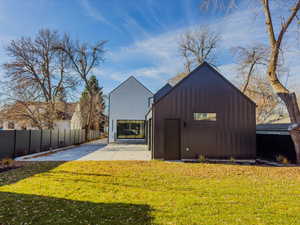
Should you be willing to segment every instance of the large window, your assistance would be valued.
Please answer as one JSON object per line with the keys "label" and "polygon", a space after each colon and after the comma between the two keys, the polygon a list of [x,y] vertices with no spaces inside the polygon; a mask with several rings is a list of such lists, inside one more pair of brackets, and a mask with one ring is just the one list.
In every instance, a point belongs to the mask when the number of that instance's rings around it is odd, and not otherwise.
{"label": "large window", "polygon": [[216,113],[194,113],[193,116],[194,116],[194,120],[199,120],[212,121],[216,121]]}
{"label": "large window", "polygon": [[118,120],[117,123],[117,138],[120,139],[144,139],[145,137],[145,121],[141,120]]}

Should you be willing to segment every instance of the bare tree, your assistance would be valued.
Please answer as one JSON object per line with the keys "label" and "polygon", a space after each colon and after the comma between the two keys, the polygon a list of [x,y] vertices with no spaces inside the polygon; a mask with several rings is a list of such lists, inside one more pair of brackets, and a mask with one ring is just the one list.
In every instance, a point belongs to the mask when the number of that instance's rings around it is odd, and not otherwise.
{"label": "bare tree", "polygon": [[94,109],[95,104],[93,104],[94,100],[96,97],[93,91],[93,86],[91,82],[89,82],[90,75],[92,71],[104,61],[104,56],[103,58],[104,50],[104,46],[107,41],[100,41],[93,45],[90,45],[86,43],[81,43],[78,41],[72,41],[68,35],[65,35],[64,40],[61,44],[56,46],[56,49],[66,54],[70,60],[72,67],[76,73],[84,83],[89,97],[87,121],[85,128],[86,130],[86,136],[91,128],[93,119],[92,120]]}
{"label": "bare tree", "polygon": [[185,64],[185,70],[187,73],[191,72],[191,69],[199,65],[205,61],[213,65],[216,63],[216,57],[215,52],[217,48],[218,43],[220,40],[220,36],[206,27],[204,28],[199,28],[193,31],[186,32],[182,37],[179,44],[179,48],[181,56],[185,59],[186,63]]}
{"label": "bare tree", "polygon": [[238,78],[241,82],[241,91],[249,97],[256,102],[257,106],[256,111],[256,121],[259,123],[265,122],[271,119],[275,119],[276,115],[278,118],[282,116],[281,115],[278,110],[280,103],[279,98],[275,94],[270,84],[262,75],[266,71],[267,67],[267,62],[269,53],[267,48],[263,45],[258,45],[247,47],[238,47],[232,49],[238,64],[237,70],[238,74]]}
{"label": "bare tree", "polygon": [[21,39],[11,41],[6,50],[11,59],[11,60],[3,65],[7,72],[9,99],[16,102],[19,106],[23,105],[24,107],[28,104],[21,104],[25,102],[41,102],[45,103],[40,105],[43,109],[38,109],[39,112],[43,112],[43,124],[36,122],[41,119],[33,118],[34,114],[31,113],[25,108],[20,111],[24,112],[28,112],[27,116],[36,124],[40,127],[44,126],[50,129],[53,129],[53,123],[56,118],[55,102],[62,93],[66,94],[68,89],[74,89],[76,81],[68,71],[69,65],[69,59],[65,53],[56,50],[55,47],[62,41],[57,31],[51,31],[47,29],[44,29],[39,31],[34,39],[22,37]]}
{"label": "bare tree", "polygon": [[244,83],[242,88],[242,92],[245,93],[249,85],[251,79],[253,75],[261,66],[265,67],[267,63],[268,53],[268,49],[263,45],[254,45],[256,46],[244,47],[237,47],[232,49],[238,64],[238,70],[243,77]]}
{"label": "bare tree", "polygon": [[[262,7],[262,11],[264,15],[265,20],[265,24],[268,36],[269,48],[268,46],[270,52],[267,64],[267,69],[266,76],[270,84],[275,92],[279,97],[285,104],[291,120],[292,124],[290,127],[290,133],[294,143],[297,157],[297,161],[300,162],[300,112],[299,107],[297,101],[296,94],[292,92],[280,81],[277,68],[279,60],[279,56],[282,49],[282,43],[287,32],[292,23],[296,21],[298,17],[300,6],[300,0],[286,1],[281,1],[285,3],[284,7],[289,7],[289,16],[281,16],[281,23],[278,25],[273,22],[274,12],[270,6],[270,0],[259,0]],[[202,6],[208,7],[209,4],[216,5],[222,5],[229,7],[237,5],[238,1],[234,0],[229,1],[219,0],[204,0]]]}

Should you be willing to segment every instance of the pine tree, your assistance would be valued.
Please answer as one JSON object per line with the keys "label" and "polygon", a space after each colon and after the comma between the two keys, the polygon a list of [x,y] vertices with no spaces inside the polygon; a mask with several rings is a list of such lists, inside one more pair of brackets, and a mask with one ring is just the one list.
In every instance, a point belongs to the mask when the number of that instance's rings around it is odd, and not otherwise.
{"label": "pine tree", "polygon": [[[90,91],[89,92],[87,85],[81,95],[80,102],[80,108],[82,120],[83,124],[82,123],[83,128],[87,129],[88,130],[102,130],[105,118],[104,114],[105,105],[103,95],[102,87],[100,87],[97,79],[95,75],[91,76],[88,82],[89,82]],[[87,127],[89,119],[90,119],[90,126],[89,128]],[[89,113],[89,110],[91,110],[91,113]],[[92,116],[89,118],[90,114]],[[92,97],[91,95],[90,93],[92,93]]]}

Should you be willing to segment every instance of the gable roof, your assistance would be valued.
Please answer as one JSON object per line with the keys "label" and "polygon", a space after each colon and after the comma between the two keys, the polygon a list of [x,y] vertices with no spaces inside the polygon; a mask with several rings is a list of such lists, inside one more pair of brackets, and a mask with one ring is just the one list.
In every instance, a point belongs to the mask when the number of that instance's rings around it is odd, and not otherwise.
{"label": "gable roof", "polygon": [[168,93],[173,87],[168,83],[166,84],[154,94],[154,102],[158,101],[158,100],[167,94],[168,94]]}
{"label": "gable roof", "polygon": [[164,98],[164,97],[168,95],[175,89],[183,82],[187,79],[193,74],[197,72],[203,68],[206,67],[212,71],[217,75],[224,81],[228,84],[234,89],[237,91],[245,98],[250,102],[255,105],[257,104],[253,101],[247,96],[243,93],[228,80],[223,76],[214,68],[208,63],[204,61],[202,64],[201,64],[191,72],[174,85],[171,89],[170,88],[166,94],[165,92],[165,95],[161,97],[158,101],[154,102],[154,105]]}
{"label": "gable roof", "polygon": [[133,76],[131,76],[129,77],[115,88],[109,93],[109,96],[115,91],[121,87],[130,80],[133,79],[139,84],[152,95],[154,94],[144,85],[138,80]]}

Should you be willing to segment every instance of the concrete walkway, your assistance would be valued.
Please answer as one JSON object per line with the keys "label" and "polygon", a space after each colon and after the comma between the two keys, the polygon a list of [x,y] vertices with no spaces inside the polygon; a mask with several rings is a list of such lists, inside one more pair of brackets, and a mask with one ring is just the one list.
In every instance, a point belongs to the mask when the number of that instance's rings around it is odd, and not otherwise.
{"label": "concrete walkway", "polygon": [[66,150],[58,151],[54,153],[43,153],[39,156],[34,155],[32,156],[29,155],[21,157],[16,158],[17,161],[89,161],[116,160],[151,160],[151,152],[147,150],[147,146],[138,144],[111,144],[107,145],[105,140],[98,140],[93,142],[81,145],[77,147],[71,148]]}

